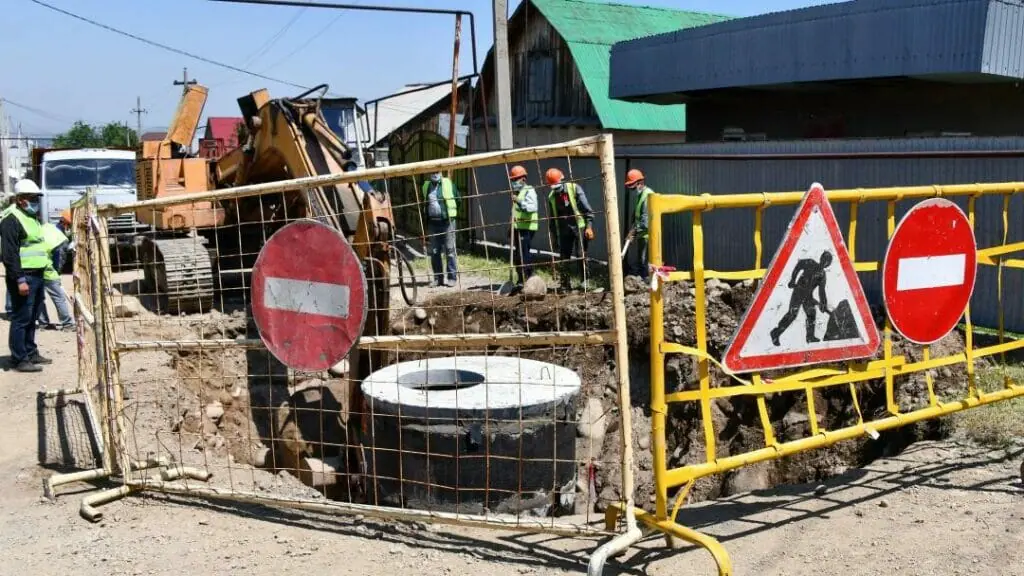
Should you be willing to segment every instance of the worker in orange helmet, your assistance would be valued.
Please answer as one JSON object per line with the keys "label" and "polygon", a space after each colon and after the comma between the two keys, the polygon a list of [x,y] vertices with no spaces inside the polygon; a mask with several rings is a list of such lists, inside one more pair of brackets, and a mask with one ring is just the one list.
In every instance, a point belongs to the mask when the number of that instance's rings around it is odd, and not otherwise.
{"label": "worker in orange helmet", "polygon": [[594,213],[581,186],[573,182],[564,182],[564,174],[558,168],[550,168],[545,175],[545,180],[550,189],[548,197],[550,239],[557,243],[561,266],[560,281],[562,290],[571,290],[571,263],[574,259],[578,261],[579,273],[583,283],[583,290],[587,289],[587,281],[585,261],[589,242],[594,239],[593,225]]}
{"label": "worker in orange helmet", "polygon": [[645,183],[645,176],[639,169],[631,169],[627,173],[624,185],[627,191],[627,197],[635,199],[632,226],[627,234],[627,241],[634,243],[636,257],[632,272],[646,280],[648,273],[648,241],[649,229],[648,225],[649,219],[647,207],[649,197],[653,192]]}
{"label": "worker in orange helmet", "polygon": [[531,256],[532,242],[539,225],[538,201],[535,189],[526,182],[528,174],[524,166],[516,165],[509,172],[509,179],[511,186],[514,219],[513,224],[513,248],[516,253],[517,287],[521,288],[532,275]]}

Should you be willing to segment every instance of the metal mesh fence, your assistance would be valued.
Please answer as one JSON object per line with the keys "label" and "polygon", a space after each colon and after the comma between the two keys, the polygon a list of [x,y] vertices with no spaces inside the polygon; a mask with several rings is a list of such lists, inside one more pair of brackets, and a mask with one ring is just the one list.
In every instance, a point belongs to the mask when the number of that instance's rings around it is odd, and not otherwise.
{"label": "metal mesh fence", "polygon": [[[603,511],[612,502],[625,502],[632,489],[621,420],[628,398],[621,263],[587,258],[590,242],[619,244],[611,137],[605,136],[544,147],[442,160],[144,201],[128,206],[98,207],[98,221],[130,211],[156,227],[127,241],[114,242],[103,226],[77,229],[94,237],[96,245],[121,244],[109,260],[80,250],[78,267],[103,288],[100,324],[111,340],[109,349],[82,349],[82,370],[100,370],[109,400],[103,419],[127,491],[157,490],[274,504],[570,532],[604,530]],[[481,189],[474,184],[476,170],[511,169],[515,164],[527,170],[526,189],[507,181],[502,189]],[[508,217],[485,223],[447,210],[472,210],[483,197],[507,197]],[[469,226],[494,227],[507,232],[508,244],[473,246]],[[324,228],[344,237],[346,248],[322,259]],[[419,192],[414,201],[394,205],[388,191],[402,182]],[[470,190],[447,189],[450,170],[466,171]],[[601,158],[599,171],[574,171],[573,159],[589,156]],[[568,166],[558,184],[545,179],[550,162]],[[420,222],[419,230],[399,229],[394,222]],[[546,244],[534,238],[534,230],[548,230]],[[350,353],[339,355],[347,341],[355,344]]]}

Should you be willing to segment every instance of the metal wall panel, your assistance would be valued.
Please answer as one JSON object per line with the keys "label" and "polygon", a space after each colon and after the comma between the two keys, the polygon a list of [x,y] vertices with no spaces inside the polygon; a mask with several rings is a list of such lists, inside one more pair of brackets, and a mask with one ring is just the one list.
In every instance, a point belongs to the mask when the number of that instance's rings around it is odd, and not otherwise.
{"label": "metal wall panel", "polygon": [[[951,138],[886,140],[725,143],[648,147],[617,147],[617,154],[628,166],[644,170],[649,186],[662,193],[713,194],[806,190],[814,180],[822,183],[826,189],[1017,181],[1024,180],[1024,138]],[[706,266],[710,269],[731,270],[748,268],[754,264],[754,210],[728,210],[705,213]],[[858,260],[882,260],[887,243],[885,203],[869,203],[859,208],[856,256]],[[692,267],[692,242],[689,216],[671,216],[665,224],[665,262],[684,268]],[[980,267],[973,305],[973,320],[983,326],[998,325],[996,269],[985,266]],[[1004,300],[1007,328],[1024,333],[1024,270],[1004,272]],[[976,234],[980,247],[1002,243],[1001,199],[988,198],[977,201]],[[764,265],[770,261],[795,211],[795,206],[767,208],[764,221]],[[1007,242],[1024,241],[1024,194],[1012,198]],[[869,298],[877,305],[881,300],[878,273],[864,273],[861,278]],[[849,219],[848,204],[833,206],[846,236]],[[897,206],[897,220],[913,203],[905,201]],[[945,151],[949,155],[914,156]],[[987,152],[990,156],[976,156],[977,152]],[[966,199],[957,200],[966,209]]]}

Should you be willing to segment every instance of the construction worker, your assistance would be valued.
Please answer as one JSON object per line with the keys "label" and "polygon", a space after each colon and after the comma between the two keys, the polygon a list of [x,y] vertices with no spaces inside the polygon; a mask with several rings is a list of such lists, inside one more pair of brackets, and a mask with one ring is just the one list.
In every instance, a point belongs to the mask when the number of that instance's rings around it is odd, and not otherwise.
{"label": "construction worker", "polygon": [[7,289],[11,295],[12,305],[11,323],[9,329],[9,344],[13,369],[20,372],[38,372],[42,370],[41,366],[53,362],[39,354],[35,341],[36,321],[43,303],[44,285],[44,273],[51,263],[49,255],[45,247],[42,225],[39,220],[41,192],[34,182],[24,179],[16,182],[14,203],[4,212],[0,225],[0,238]]}
{"label": "construction worker", "polygon": [[[422,191],[426,214],[427,230],[430,240],[431,263],[435,286],[456,286],[458,272],[456,250],[456,224],[458,212],[458,191],[450,179],[442,176],[441,172],[436,172],[423,184]],[[445,280],[445,271],[442,261],[442,252],[446,261],[447,273],[447,284]]]}
{"label": "construction worker", "polygon": [[[809,344],[819,342],[816,333],[816,308],[820,308],[822,313],[829,313],[826,291],[827,271],[833,260],[833,256],[826,250],[821,253],[818,261],[808,258],[800,259],[791,274],[788,286],[792,291],[788,308],[776,327],[771,330],[770,337],[774,346],[780,346],[780,337],[794,321],[802,308],[805,315],[805,342]],[[813,299],[816,291],[818,295],[818,300]]]}
{"label": "construction worker", "polygon": [[45,246],[50,255],[51,262],[44,273],[44,291],[51,298],[58,315],[59,325],[53,327],[49,320],[49,316],[45,303],[40,310],[39,323],[41,327],[53,328],[64,331],[70,331],[75,329],[75,322],[70,310],[68,299],[60,280],[60,271],[63,267],[68,246],[70,242],[70,215],[68,210],[62,215],[61,226],[49,223],[43,224],[43,233]]}
{"label": "construction worker", "polygon": [[571,290],[571,261],[575,252],[578,261],[579,271],[585,290],[587,285],[585,261],[589,241],[594,239],[593,224],[594,214],[582,187],[575,183],[566,183],[562,172],[556,168],[550,168],[545,174],[545,181],[550,187],[548,198],[550,238],[557,241],[561,265],[560,282],[562,290]]}
{"label": "construction worker", "polygon": [[649,234],[647,202],[650,195],[654,192],[645,185],[645,176],[639,169],[632,169],[627,172],[625,183],[628,197],[635,197],[634,216],[633,224],[627,235],[627,240],[634,244],[637,257],[632,271],[646,280],[648,275],[648,238]]}
{"label": "construction worker", "polygon": [[531,263],[532,242],[539,225],[538,201],[535,189],[527,183],[527,171],[523,166],[515,165],[509,172],[509,178],[511,185],[514,218],[513,227],[514,234],[513,245],[517,255],[516,261],[517,283],[520,288],[533,274]]}

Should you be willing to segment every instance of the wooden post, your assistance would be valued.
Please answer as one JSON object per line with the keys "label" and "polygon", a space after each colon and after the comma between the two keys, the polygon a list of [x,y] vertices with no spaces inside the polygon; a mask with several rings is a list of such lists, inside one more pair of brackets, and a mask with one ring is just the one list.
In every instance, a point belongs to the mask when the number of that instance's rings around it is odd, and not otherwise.
{"label": "wooden post", "polygon": [[[458,108],[459,58],[462,14],[457,14],[455,22],[455,32],[453,57],[452,80],[451,108],[450,112],[449,133],[449,143],[448,158],[454,157],[455,153],[456,131],[456,117]],[[449,178],[453,172],[449,170]]]}

